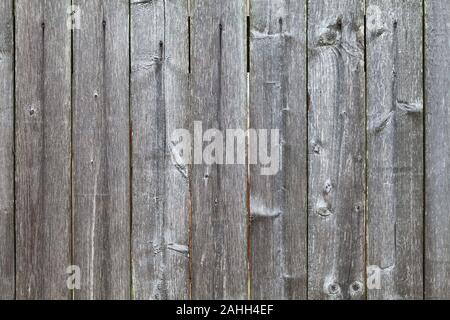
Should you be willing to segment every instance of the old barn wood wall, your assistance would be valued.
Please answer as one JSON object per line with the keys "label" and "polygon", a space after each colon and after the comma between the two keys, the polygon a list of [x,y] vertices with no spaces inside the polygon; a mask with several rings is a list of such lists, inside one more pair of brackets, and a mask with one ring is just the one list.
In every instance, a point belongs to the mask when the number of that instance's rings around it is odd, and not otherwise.
{"label": "old barn wood wall", "polygon": [[[152,0],[0,0],[0,299],[450,299],[450,129],[450,3],[446,0]],[[211,141],[219,144],[227,129],[280,129],[280,147],[268,152],[280,153],[280,171],[273,175],[263,176],[264,163],[252,164],[254,147],[266,143],[251,136],[239,148],[222,156],[243,163],[233,165],[209,164],[198,158]],[[178,145],[187,142],[172,135],[177,128],[197,139],[201,130],[215,129],[190,156],[199,164],[179,163]],[[205,155],[220,161],[221,155],[206,148]]]}

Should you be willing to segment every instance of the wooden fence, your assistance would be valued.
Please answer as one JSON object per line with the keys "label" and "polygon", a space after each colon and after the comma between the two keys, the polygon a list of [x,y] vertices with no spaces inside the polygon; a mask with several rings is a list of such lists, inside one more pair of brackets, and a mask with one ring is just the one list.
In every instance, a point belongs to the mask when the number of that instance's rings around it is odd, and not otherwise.
{"label": "wooden fence", "polygon": [[[450,0],[435,0],[223,0],[0,0],[0,299],[450,299]],[[282,145],[281,170],[273,176],[260,175],[261,165],[175,165],[170,135],[177,129],[193,130],[194,121],[201,121],[204,128],[247,128],[280,129]],[[70,275],[79,275],[80,284],[68,286]]]}

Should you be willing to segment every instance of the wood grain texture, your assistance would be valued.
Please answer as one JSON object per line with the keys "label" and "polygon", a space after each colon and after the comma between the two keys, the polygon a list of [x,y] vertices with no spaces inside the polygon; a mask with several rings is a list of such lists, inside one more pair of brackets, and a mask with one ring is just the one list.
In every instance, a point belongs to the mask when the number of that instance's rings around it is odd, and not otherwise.
{"label": "wood grain texture", "polygon": [[132,256],[133,268],[133,289],[135,299],[189,299],[189,188],[188,169],[177,165],[172,156],[171,136],[176,129],[189,128],[189,69],[188,2],[184,0],[158,0],[149,2],[132,1],[131,22],[131,93],[132,99],[131,108],[133,128],[133,202]]}
{"label": "wood grain texture", "polygon": [[14,73],[14,67],[13,0],[0,0],[0,300],[14,299],[15,292],[14,247],[14,140],[14,112],[13,107],[14,99],[13,95]]}
{"label": "wood grain texture", "polygon": [[77,0],[73,3],[81,9],[81,30],[74,30],[73,39],[74,64],[73,81],[73,220],[74,264],[81,268],[81,290],[75,292],[75,299],[129,299],[131,286],[130,263],[131,246],[130,241],[130,161],[129,92],[129,1]]}
{"label": "wood grain texture", "polygon": [[306,1],[275,0],[251,0],[250,5],[251,37],[250,48],[250,127],[257,129],[279,129],[282,143],[280,165],[280,171],[275,175],[261,176],[261,165],[250,165],[250,178],[251,249],[251,296],[255,299],[306,299],[307,293],[307,170],[306,65]]}
{"label": "wood grain texture", "polygon": [[364,0],[348,0],[316,1],[309,1],[308,11],[309,91],[309,216],[308,229],[309,235],[308,290],[310,299],[359,299],[365,296],[365,232],[364,228],[365,202],[365,108],[364,43]]}
{"label": "wood grain texture", "polygon": [[25,0],[16,0],[15,4],[16,44],[16,64],[15,69],[16,91],[16,178],[16,290],[18,299],[69,299],[71,294],[66,285],[66,269],[70,264],[70,190],[71,102],[70,78],[71,72],[71,41],[70,31],[66,25],[66,11],[71,2],[66,0],[33,1]]}
{"label": "wood grain texture", "polygon": [[[247,259],[247,171],[245,165],[199,165],[194,166],[192,170],[192,295],[193,299],[247,299],[248,276]],[[192,0],[191,5],[192,26],[191,31],[191,94],[190,101],[192,110],[193,120],[202,122],[203,130],[217,129],[223,132],[227,129],[247,129],[246,42],[246,17],[245,12],[246,4],[244,0],[214,1]],[[239,150],[238,155],[246,151]]]}
{"label": "wood grain texture", "polygon": [[367,5],[367,64],[368,174],[368,266],[377,266],[381,272],[381,281],[379,290],[368,290],[368,299],[421,299],[423,295],[423,193],[423,66],[422,43],[422,1],[368,0]]}
{"label": "wood grain texture", "polygon": [[[450,141],[450,3],[446,0],[5,0],[0,0],[0,299],[136,299],[140,300],[211,299],[450,299]],[[208,164],[180,165],[173,133],[178,129],[188,129],[195,144],[204,137],[196,134],[200,122],[203,130],[219,129],[224,139],[223,161],[232,156],[226,148],[226,129],[280,129],[281,170],[275,175],[263,176],[264,164]],[[81,267],[81,290],[68,290],[66,269],[72,264]],[[211,133],[210,140],[193,146],[193,161],[222,137]],[[71,4],[80,7],[80,29],[69,30]],[[380,289],[374,289],[366,282],[368,268],[381,274]],[[236,155],[249,162],[248,149],[240,148]]]}
{"label": "wood grain texture", "polygon": [[450,299],[450,200],[449,196],[450,190],[450,182],[449,178],[450,170],[450,93],[449,89],[450,85],[450,44],[449,40],[450,28],[450,2],[443,0],[426,0],[425,5],[426,41],[425,46],[426,54],[425,73],[426,83],[425,87],[426,91],[426,124],[426,144],[425,148],[426,162],[426,176],[425,180],[426,190],[425,251],[425,299]]}

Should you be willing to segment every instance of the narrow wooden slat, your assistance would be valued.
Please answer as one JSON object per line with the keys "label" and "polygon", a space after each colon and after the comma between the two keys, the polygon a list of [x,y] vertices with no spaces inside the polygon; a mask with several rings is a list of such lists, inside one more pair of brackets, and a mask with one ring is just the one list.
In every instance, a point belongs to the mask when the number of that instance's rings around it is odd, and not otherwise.
{"label": "narrow wooden slat", "polygon": [[365,196],[365,110],[364,59],[364,0],[315,0],[309,2],[308,10],[309,94],[310,99],[309,108],[309,218],[308,229],[309,235],[308,290],[310,299],[357,299],[365,296],[365,234],[364,230]]}
{"label": "narrow wooden slat", "polygon": [[188,4],[185,0],[158,0],[149,2],[132,1],[131,22],[131,106],[133,129],[133,222],[132,235],[133,289],[135,299],[189,299],[189,182],[187,169],[176,165],[171,155],[171,136],[175,129],[189,128],[188,93],[189,61]]}
{"label": "narrow wooden slat", "polygon": [[75,292],[75,299],[130,299],[130,261],[130,208],[129,97],[129,1],[85,0],[75,0],[74,4],[81,10],[81,30],[74,30],[73,39],[74,64],[73,85],[73,196],[74,264],[81,268],[81,290]]}
{"label": "narrow wooden slat", "polygon": [[425,299],[450,299],[450,196],[450,165],[450,78],[450,44],[449,40],[450,34],[450,2],[445,0],[425,0],[425,20],[426,26],[425,30],[426,36],[425,54],[426,60],[425,66],[426,114],[425,132],[426,140],[426,176],[425,180],[426,190],[425,200],[426,204],[425,235]]}
{"label": "narrow wooden slat", "polygon": [[368,0],[367,5],[367,79],[368,159],[368,267],[373,266],[372,272],[380,272],[380,287],[368,288],[368,299],[421,299],[423,295],[423,126],[423,67],[422,44],[422,1]]}
{"label": "narrow wooden slat", "polygon": [[[247,242],[246,165],[211,165],[201,164],[193,166],[192,177],[192,295],[193,299],[242,299],[247,297],[248,276],[247,265]],[[210,129],[219,129],[223,134],[226,129],[247,129],[246,96],[246,19],[245,12],[246,4],[244,0],[232,0],[228,1],[216,0],[209,1],[199,0],[191,0],[191,14],[192,18],[191,39],[191,97],[190,101],[193,114],[193,120],[202,122],[203,132]],[[243,150],[238,150],[238,154],[242,154]]]}
{"label": "narrow wooden slat", "polygon": [[66,269],[70,264],[70,178],[71,86],[71,33],[66,24],[66,11],[70,4],[69,0],[54,0],[44,1],[16,0],[15,4],[16,30],[15,38],[16,48],[16,65],[15,69],[16,85],[16,226],[16,290],[18,299],[68,299],[72,294],[66,285]]}
{"label": "narrow wooden slat", "polygon": [[280,170],[276,175],[261,176],[261,165],[250,166],[250,213],[252,218],[251,233],[251,296],[255,299],[305,299],[307,292],[307,207],[307,131],[306,106],[306,1],[268,0],[251,0],[250,5],[251,36],[250,51],[250,127],[256,129],[279,129],[282,143],[280,165]]}
{"label": "narrow wooden slat", "polygon": [[14,228],[14,148],[13,103],[14,99],[13,94],[14,68],[13,13],[13,0],[0,0],[0,299],[5,300],[14,298]]}

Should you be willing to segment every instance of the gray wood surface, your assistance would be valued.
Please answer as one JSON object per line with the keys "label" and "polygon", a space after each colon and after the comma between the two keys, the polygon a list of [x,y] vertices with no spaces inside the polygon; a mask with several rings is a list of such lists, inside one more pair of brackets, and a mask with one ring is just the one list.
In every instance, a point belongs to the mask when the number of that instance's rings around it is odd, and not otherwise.
{"label": "gray wood surface", "polygon": [[178,166],[172,154],[171,136],[175,129],[189,128],[189,108],[189,86],[188,2],[184,0],[156,1],[149,2],[131,1],[131,113],[133,133],[133,178],[133,226],[132,233],[133,291],[135,299],[189,299],[189,189],[188,168]]}
{"label": "gray wood surface", "polygon": [[70,193],[71,105],[70,101],[71,49],[71,36],[66,24],[66,10],[71,2],[67,0],[34,1],[24,0],[16,0],[15,5],[15,30],[16,56],[15,79],[16,107],[15,111],[16,141],[16,159],[15,163],[16,177],[16,298],[21,299],[67,299],[72,295],[66,285],[66,269],[70,264]]}
{"label": "gray wood surface", "polygon": [[[247,238],[247,172],[245,165],[199,165],[193,166],[192,172],[192,298],[197,299],[242,299],[248,297]],[[214,1],[191,0],[191,94],[190,101],[192,110],[193,120],[202,122],[203,130],[218,129],[223,132],[227,129],[247,129],[246,43],[246,4],[244,0]]]}
{"label": "gray wood surface", "polygon": [[13,2],[12,0],[0,0],[0,299],[4,300],[14,299],[15,292],[14,247],[14,140],[14,115],[13,104],[14,100],[13,93],[14,67]]}
{"label": "gray wood surface", "polygon": [[423,295],[423,200],[424,196],[423,183],[423,106],[422,1],[368,0],[367,5],[367,85],[368,155],[368,266],[376,266],[380,271],[380,289],[368,290],[368,299],[421,299]]}
{"label": "gray wood surface", "polygon": [[[0,299],[266,299],[450,299],[450,168],[450,41],[450,2],[441,0],[0,0]],[[194,134],[200,122],[203,133],[212,128],[226,134],[227,129],[280,129],[281,170],[273,176],[262,175],[263,164],[208,164],[198,157],[212,141],[205,141],[191,154],[200,164],[180,164],[175,129],[184,129]],[[81,290],[68,289],[66,270],[71,264],[81,267]],[[70,9],[79,11],[80,22],[70,29]],[[240,148],[236,153],[248,162],[250,155]],[[237,154],[228,154],[224,135],[224,160]],[[380,277],[380,287],[375,289],[377,271]]]}
{"label": "gray wood surface", "polygon": [[73,75],[73,247],[74,264],[81,268],[81,290],[75,292],[75,299],[129,299],[131,294],[130,229],[130,143],[129,104],[129,1],[85,0],[75,0],[74,4],[81,10],[81,30],[74,30],[73,39],[74,68]]}
{"label": "gray wood surface", "polygon": [[261,176],[261,165],[251,165],[250,170],[250,198],[251,232],[250,246],[251,256],[251,296],[255,299],[305,299],[307,295],[307,174],[306,61],[306,1],[271,0],[251,0],[250,5],[251,37],[250,48],[250,128],[279,129],[282,143],[280,163],[280,170],[277,175]]}
{"label": "gray wood surface", "polygon": [[365,234],[364,229],[365,197],[365,90],[364,61],[364,1],[358,0],[309,1],[308,16],[309,106],[309,213],[308,230],[309,234],[308,275],[309,280],[308,295],[310,299],[359,299],[365,296]]}
{"label": "gray wood surface", "polygon": [[425,73],[426,83],[425,87],[426,93],[426,130],[425,134],[426,138],[425,154],[426,158],[426,173],[425,184],[426,188],[425,251],[425,299],[450,299],[450,217],[449,213],[450,207],[450,169],[449,165],[450,157],[450,71],[450,44],[449,40],[450,26],[450,2],[443,0],[427,0],[425,4],[425,40],[425,54],[426,58]]}

